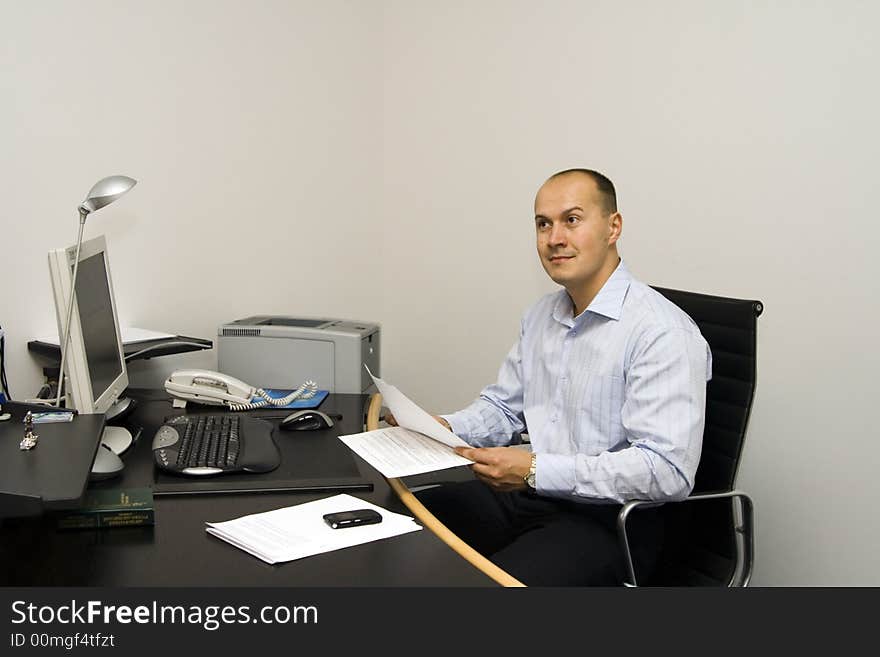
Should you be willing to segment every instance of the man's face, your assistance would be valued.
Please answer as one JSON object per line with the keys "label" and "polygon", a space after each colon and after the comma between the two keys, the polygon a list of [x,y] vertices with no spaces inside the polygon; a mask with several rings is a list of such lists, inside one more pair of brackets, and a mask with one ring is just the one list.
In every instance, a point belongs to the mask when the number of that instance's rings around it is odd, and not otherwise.
{"label": "man's face", "polygon": [[594,288],[599,279],[598,275],[612,265],[616,267],[617,257],[615,245],[620,233],[622,220],[619,213],[606,213],[602,206],[600,194],[595,182],[586,175],[568,174],[550,180],[541,187],[535,199],[535,220],[538,253],[544,268],[553,281],[563,286],[571,292]]}

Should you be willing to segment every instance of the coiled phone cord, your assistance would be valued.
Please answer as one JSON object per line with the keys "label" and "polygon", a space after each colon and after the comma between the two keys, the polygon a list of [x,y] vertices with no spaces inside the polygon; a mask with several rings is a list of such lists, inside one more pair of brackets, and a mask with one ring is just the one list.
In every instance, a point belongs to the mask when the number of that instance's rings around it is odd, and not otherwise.
{"label": "coiled phone cord", "polygon": [[284,398],[273,398],[262,388],[256,389],[255,394],[261,398],[260,400],[245,404],[239,404],[229,403],[228,406],[231,411],[240,411],[251,410],[268,406],[283,407],[297,399],[306,400],[314,397],[317,391],[317,386],[316,382],[309,380]]}

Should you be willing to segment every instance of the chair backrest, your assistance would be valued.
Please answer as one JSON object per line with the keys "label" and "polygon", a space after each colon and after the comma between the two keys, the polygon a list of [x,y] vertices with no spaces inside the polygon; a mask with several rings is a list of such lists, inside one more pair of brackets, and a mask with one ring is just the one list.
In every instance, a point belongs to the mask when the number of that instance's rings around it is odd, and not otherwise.
{"label": "chair backrest", "polygon": [[[706,416],[701,457],[695,480],[693,494],[730,491],[734,488],[756,384],[756,338],[757,318],[764,309],[760,301],[734,299],[656,287],[656,290],[684,310],[698,325],[712,352],[712,378],[707,387]],[[739,563],[733,501],[728,498],[689,504],[665,504],[666,538],[660,562],[648,583],[656,585],[729,585],[743,564]]]}
{"label": "chair backrest", "polygon": [[707,387],[706,416],[701,459],[697,471],[693,493],[700,493],[733,490],[756,385],[756,339],[757,317],[764,311],[761,301],[735,299],[677,290],[655,287],[655,289],[686,312],[699,327],[712,352],[712,378]]}

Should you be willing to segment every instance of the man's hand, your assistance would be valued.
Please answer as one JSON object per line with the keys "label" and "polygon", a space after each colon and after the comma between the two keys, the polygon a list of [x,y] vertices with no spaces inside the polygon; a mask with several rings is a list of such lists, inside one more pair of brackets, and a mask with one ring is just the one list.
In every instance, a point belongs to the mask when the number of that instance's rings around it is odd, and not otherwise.
{"label": "man's hand", "polygon": [[[398,426],[398,425],[392,413],[387,412],[383,419],[388,425],[393,426]],[[438,416],[432,416],[434,419],[447,429],[451,431],[451,428],[449,424],[445,419]]]}
{"label": "man's hand", "polygon": [[477,478],[498,491],[512,491],[527,488],[523,478],[528,474],[531,463],[531,452],[520,448],[506,447],[472,448],[457,447],[454,452],[473,461],[472,469]]}

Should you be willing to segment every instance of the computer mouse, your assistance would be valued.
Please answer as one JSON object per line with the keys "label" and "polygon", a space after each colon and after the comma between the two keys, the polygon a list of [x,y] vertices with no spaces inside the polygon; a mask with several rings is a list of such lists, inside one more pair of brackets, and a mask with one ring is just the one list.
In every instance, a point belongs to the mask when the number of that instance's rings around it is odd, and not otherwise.
{"label": "computer mouse", "polygon": [[282,430],[300,430],[305,431],[323,429],[329,428],[334,426],[333,420],[326,414],[319,411],[306,409],[295,411],[283,419],[279,425]]}

